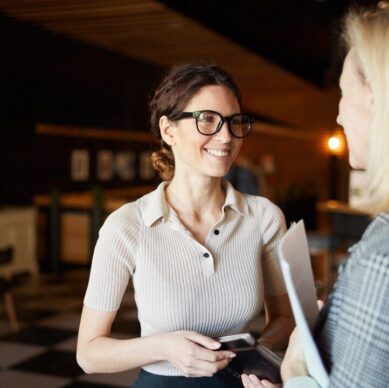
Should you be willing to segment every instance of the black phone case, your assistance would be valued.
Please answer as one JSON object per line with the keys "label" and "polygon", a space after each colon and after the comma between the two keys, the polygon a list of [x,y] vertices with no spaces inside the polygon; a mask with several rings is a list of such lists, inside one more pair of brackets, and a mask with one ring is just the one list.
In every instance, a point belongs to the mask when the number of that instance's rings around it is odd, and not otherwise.
{"label": "black phone case", "polygon": [[273,383],[281,383],[280,368],[282,358],[277,354],[268,349],[262,345],[258,344],[252,345],[252,341],[247,342],[243,336],[242,338],[235,338],[230,341],[222,342],[222,346],[221,349],[230,350],[236,353],[236,356],[225,369],[220,372],[220,375],[229,380],[233,379],[241,381],[241,374],[254,374],[261,379],[266,379]]}

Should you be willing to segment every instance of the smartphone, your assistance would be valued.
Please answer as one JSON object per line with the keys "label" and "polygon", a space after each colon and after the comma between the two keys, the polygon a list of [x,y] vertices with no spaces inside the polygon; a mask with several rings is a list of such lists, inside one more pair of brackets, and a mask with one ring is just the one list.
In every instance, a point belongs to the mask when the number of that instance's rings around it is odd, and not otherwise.
{"label": "smartphone", "polygon": [[256,343],[256,339],[249,333],[240,333],[242,334],[231,335],[215,338],[218,342],[222,343],[221,350],[230,350],[237,354],[237,355],[225,369],[221,371],[221,375],[225,377],[227,381],[231,378],[239,380],[242,373],[249,374],[256,374],[259,378],[268,380],[273,383],[277,383],[281,382],[280,371],[280,367],[282,359],[276,354],[262,345]]}
{"label": "smartphone", "polygon": [[256,342],[255,338],[249,333],[243,333],[239,334],[231,335],[215,338],[216,341],[220,342],[222,346],[219,350],[224,350],[237,351],[253,347]]}

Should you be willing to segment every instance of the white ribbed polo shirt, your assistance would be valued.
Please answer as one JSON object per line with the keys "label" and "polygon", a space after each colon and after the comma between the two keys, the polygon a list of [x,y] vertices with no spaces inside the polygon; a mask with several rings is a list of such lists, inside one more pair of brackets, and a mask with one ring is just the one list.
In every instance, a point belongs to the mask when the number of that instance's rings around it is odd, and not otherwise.
{"label": "white ribbed polo shirt", "polygon": [[[111,214],[102,226],[94,252],[89,282],[84,301],[86,305],[96,310],[113,311],[118,309],[130,278],[133,282],[142,336],[181,330],[192,330],[212,337],[239,333],[245,330],[250,321],[255,318],[263,307],[264,293],[276,295],[285,293],[277,252],[278,243],[286,229],[283,214],[277,206],[265,198],[243,194],[235,190],[228,181],[224,181],[226,196],[220,221],[210,230],[204,245],[200,244],[183,225],[165,199],[166,182],[161,183],[156,190],[131,203],[125,205]],[[171,363],[165,361],[145,366],[144,369],[152,373],[166,375],[182,375]]]}

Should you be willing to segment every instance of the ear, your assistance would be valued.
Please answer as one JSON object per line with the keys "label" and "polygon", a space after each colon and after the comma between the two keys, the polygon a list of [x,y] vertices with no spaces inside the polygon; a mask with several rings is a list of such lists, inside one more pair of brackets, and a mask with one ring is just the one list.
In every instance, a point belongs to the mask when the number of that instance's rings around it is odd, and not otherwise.
{"label": "ear", "polygon": [[160,118],[159,123],[160,131],[162,139],[169,145],[172,146],[175,144],[175,140],[176,126],[169,120],[167,116],[166,117],[165,115]]}

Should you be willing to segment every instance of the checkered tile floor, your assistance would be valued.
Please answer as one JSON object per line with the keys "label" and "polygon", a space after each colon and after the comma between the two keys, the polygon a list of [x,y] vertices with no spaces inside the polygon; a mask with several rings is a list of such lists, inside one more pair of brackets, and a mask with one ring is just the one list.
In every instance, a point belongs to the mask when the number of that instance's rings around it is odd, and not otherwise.
{"label": "checkered tile floor", "polygon": [[[70,387],[129,387],[139,371],[137,370],[113,374],[98,374],[86,375],[77,365],[75,357],[77,335],[83,296],[87,285],[88,274],[87,270],[67,271],[60,279],[47,275],[42,275],[37,279],[23,279],[22,284],[14,290],[14,298],[18,319],[21,324],[21,330],[16,333],[12,332],[5,315],[3,301],[0,305],[0,388],[12,388],[36,387],[43,388]],[[129,289],[113,326],[113,336],[120,338],[129,338],[138,336],[139,330],[136,311],[132,293]]]}
{"label": "checkered tile floor", "polygon": [[[94,374],[86,375],[77,364],[75,357],[77,334],[83,298],[87,284],[88,274],[87,270],[74,270],[65,272],[59,279],[49,275],[42,275],[37,279],[29,278],[23,279],[22,284],[14,290],[14,297],[17,315],[22,327],[17,333],[12,332],[5,315],[3,301],[0,301],[0,388],[18,388],[97,387],[130,387],[138,373],[138,369],[114,374]],[[117,338],[131,338],[139,335],[139,325],[137,319],[137,314],[132,291],[129,287],[112,328],[113,335]],[[263,317],[259,317],[252,326],[258,329],[263,323]]]}

